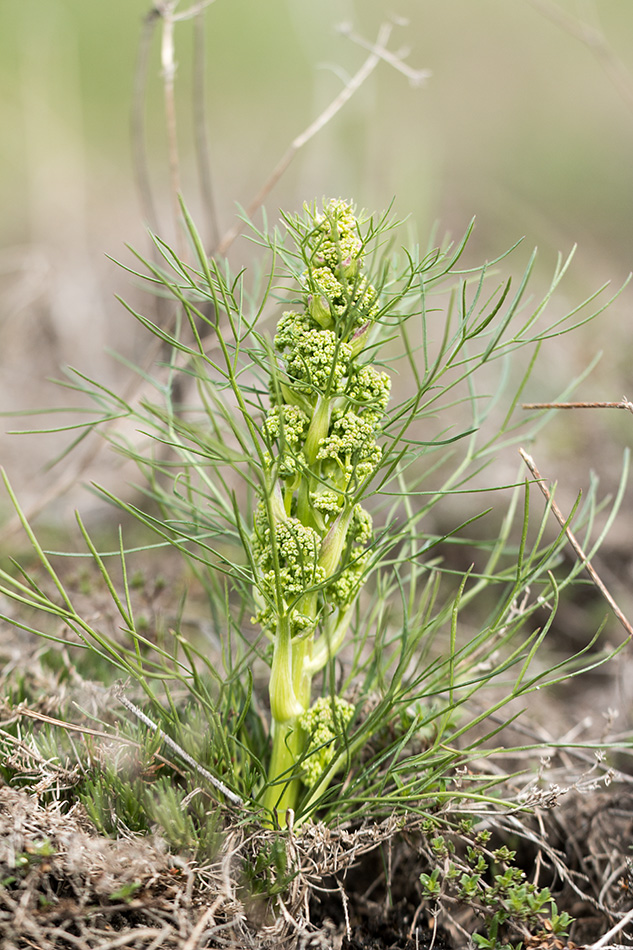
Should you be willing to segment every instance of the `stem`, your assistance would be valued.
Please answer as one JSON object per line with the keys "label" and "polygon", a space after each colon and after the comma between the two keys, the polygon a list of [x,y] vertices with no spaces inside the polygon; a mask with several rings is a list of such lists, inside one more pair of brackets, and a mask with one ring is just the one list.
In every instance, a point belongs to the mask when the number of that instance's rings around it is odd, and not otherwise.
{"label": "stem", "polygon": [[[270,687],[273,745],[267,785],[264,792],[263,806],[272,812],[276,809],[280,826],[286,827],[286,811],[290,808],[295,809],[301,784],[300,778],[290,778],[294,767],[304,750],[305,736],[298,724],[298,717],[309,708],[312,676],[306,671],[312,648],[312,636],[295,640],[290,639],[287,622],[285,628],[277,631]],[[296,711],[288,716],[291,707]],[[285,775],[288,780],[283,785]]]}
{"label": "stem", "polygon": [[[362,85],[387,53],[385,48],[391,34],[392,26],[388,23],[383,23],[379,30],[376,42],[366,60],[355,75],[349,79],[346,85],[336,97],[316,119],[299,135],[294,139],[264,184],[246,209],[245,219],[251,219],[264,202],[269,193],[284,173],[297,152],[328,123]],[[240,221],[224,235],[217,249],[218,254],[223,255],[233,243],[244,227],[244,222]]]}
{"label": "stem", "polygon": [[286,813],[289,808],[295,810],[301,783],[296,777],[282,785],[284,774],[290,775],[303,749],[304,737],[295,720],[284,723],[273,721],[273,746],[269,772],[269,782],[266,787],[263,799],[263,805],[268,810],[277,812],[279,824],[282,828],[286,826]]}
{"label": "stem", "polygon": [[269,686],[271,713],[274,722],[284,723],[293,721],[303,710],[296,692],[295,685],[293,645],[287,616],[280,619],[275,636],[274,649]]}
{"label": "stem", "polygon": [[[357,405],[352,395],[359,367],[353,364],[353,349],[341,366],[341,345],[352,329],[344,313],[338,325],[331,300],[323,305],[333,329],[323,327],[317,316],[312,315],[312,283],[303,294],[306,315],[286,314],[291,321],[286,329],[295,331],[281,346],[293,350],[293,358],[304,362],[312,384],[307,396],[300,379],[293,383],[292,375],[280,379],[277,391],[286,407],[299,406],[310,421],[307,427],[301,422],[302,456],[294,474],[285,480],[283,498],[278,480],[264,494],[268,527],[264,525],[257,539],[266,543],[260,559],[269,593],[268,624],[275,617],[274,647],[269,688],[273,746],[267,781],[261,797],[264,805],[284,827],[288,809],[296,809],[302,782],[309,788],[319,777],[321,767],[314,758],[302,768],[313,727],[303,717],[310,709],[312,678],[341,647],[353,613],[359,579],[354,568],[355,542],[363,539],[370,525],[361,523],[348,540],[356,506],[367,479],[350,491],[356,468],[372,457],[376,427],[350,415],[339,433],[332,425],[333,410]],[[305,262],[315,259],[317,246],[323,249],[322,259],[333,281],[334,292],[357,304],[363,328],[354,336],[362,343],[372,322],[369,313],[364,317],[361,297],[356,300],[363,245],[358,236],[358,224],[351,206],[340,200],[324,205],[324,218],[313,210],[303,252]],[[303,320],[317,336],[308,344],[302,335]],[[372,288],[366,299],[373,301],[376,292]],[[315,499],[313,493],[323,491],[323,498]],[[285,522],[286,531],[275,531]],[[368,432],[374,440],[367,446]],[[332,351],[331,336],[337,344]]]}
{"label": "stem", "polygon": [[598,589],[605,599],[630,638],[633,637],[633,627],[616,602],[595,570],[572,531],[549,490],[532,457],[520,447],[519,452],[523,460],[536,480],[539,487],[550,507],[556,519],[563,529],[573,549],[583,564],[585,569]]}
{"label": "stem", "polygon": [[161,45],[161,60],[163,83],[166,129],[167,133],[170,186],[170,195],[179,257],[183,259],[186,252],[181,228],[179,227],[180,217],[179,195],[181,191],[180,184],[180,167],[178,147],[175,96],[175,76],[176,72],[174,30],[174,12],[178,0],[168,0],[160,8],[163,25]]}
{"label": "stem", "polygon": [[[312,417],[304,446],[304,454],[309,467],[314,469],[320,443],[328,434],[332,412],[333,400],[327,396],[319,396],[313,411]],[[314,487],[314,480],[309,474],[305,473],[299,486],[297,498],[297,515],[302,522],[307,525],[314,525],[314,519],[310,497],[310,492]]]}

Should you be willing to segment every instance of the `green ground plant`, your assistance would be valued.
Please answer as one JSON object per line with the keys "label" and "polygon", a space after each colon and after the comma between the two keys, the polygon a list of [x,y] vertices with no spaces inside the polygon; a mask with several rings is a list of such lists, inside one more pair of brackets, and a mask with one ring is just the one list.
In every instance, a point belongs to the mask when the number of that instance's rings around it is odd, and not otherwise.
{"label": "green ground plant", "polygon": [[[121,527],[116,548],[101,551],[77,514],[88,557],[117,615],[118,632],[97,624],[80,608],[63,578],[69,552],[44,551],[5,476],[5,484],[39,562],[39,570],[3,569],[1,592],[41,620],[4,617],[15,625],[90,652],[119,676],[120,718],[135,719],[180,755],[179,795],[163,781],[152,796],[142,789],[124,809],[139,830],[158,824],[175,845],[199,840],[209,811],[199,803],[180,816],[182,801],[201,782],[227,812],[269,827],[297,826],[317,816],[330,823],[399,814],[427,815],[445,807],[469,809],[498,801],[503,779],[480,764],[490,756],[515,752],[497,741],[507,704],[604,661],[596,634],[576,655],[542,659],[560,595],[582,568],[579,563],[562,570],[563,533],[548,535],[549,513],[531,514],[529,485],[520,479],[505,487],[506,509],[486,534],[479,507],[462,522],[438,531],[433,512],[456,496],[480,497],[482,472],[500,450],[528,436],[514,415],[542,342],[580,326],[602,309],[592,298],[548,325],[542,315],[570,263],[561,260],[544,299],[531,301],[527,289],[534,258],[516,281],[498,276],[504,258],[476,268],[461,264],[469,234],[456,244],[395,250],[397,225],[389,216],[367,217],[339,199],[284,217],[282,228],[252,232],[267,257],[252,282],[207,256],[191,218],[182,208],[192,259],[184,260],[156,236],[162,266],[142,259],[144,280],[176,306],[172,329],[129,311],[163,347],[155,376],[145,375],[143,397],[135,404],[73,369],[66,384],[88,395],[99,409],[80,430],[100,429],[118,452],[136,464],[141,477],[130,491],[94,488],[144,533],[141,542],[128,546]],[[186,600],[164,629],[150,629],[134,608],[139,562],[157,548],[174,550],[187,562],[195,591],[205,599],[205,630],[188,636]],[[102,827],[126,790],[93,774],[83,788]],[[590,535],[596,508],[591,492],[574,516]],[[479,371],[498,366],[493,398],[478,390]],[[521,348],[529,354],[518,377],[509,360]],[[530,418],[531,433],[544,421],[541,413]],[[464,550],[473,563],[459,566]]]}
{"label": "green ground plant", "polygon": [[427,845],[433,870],[420,876],[422,895],[432,903],[448,902],[468,905],[482,921],[480,927],[485,933],[474,933],[472,939],[478,950],[520,950],[523,941],[508,943],[507,936],[539,939],[546,945],[551,941],[566,938],[573,920],[567,912],[560,912],[548,887],[539,887],[529,881],[526,872],[515,864],[516,853],[506,846],[494,847],[489,843],[493,833],[487,829],[476,829],[472,820],[462,820],[461,827],[449,835],[441,833],[444,829],[436,827],[433,835],[433,822],[427,825]]}

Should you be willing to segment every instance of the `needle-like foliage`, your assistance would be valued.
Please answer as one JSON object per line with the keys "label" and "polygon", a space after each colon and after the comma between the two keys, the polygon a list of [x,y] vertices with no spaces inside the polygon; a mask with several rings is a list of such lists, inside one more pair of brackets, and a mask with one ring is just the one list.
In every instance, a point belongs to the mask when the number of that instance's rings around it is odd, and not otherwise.
{"label": "needle-like foliage", "polygon": [[[117,550],[100,551],[78,515],[79,531],[118,616],[119,635],[105,630],[76,607],[57,553],[44,551],[7,480],[7,488],[40,562],[40,573],[2,571],[2,593],[56,622],[11,621],[55,640],[83,644],[140,686],[159,735],[170,735],[193,754],[212,778],[212,792],[284,826],[290,809],[300,821],[319,813],[331,821],[409,811],[428,812],[447,800],[469,803],[493,798],[498,776],[481,774],[451,785],[473,760],[493,753],[507,703],[603,660],[592,639],[576,656],[541,660],[561,592],[581,570],[580,564],[560,573],[564,532],[550,536],[548,512],[531,517],[529,485],[519,482],[504,487],[506,511],[486,533],[477,493],[498,487],[489,466],[498,452],[527,434],[514,414],[542,341],[574,329],[595,316],[594,296],[549,325],[542,315],[570,263],[562,260],[544,297],[535,303],[527,293],[534,258],[516,282],[497,277],[503,258],[475,269],[461,265],[469,234],[456,245],[394,252],[395,222],[358,215],[351,205],[338,199],[283,220],[283,230],[253,232],[255,243],[265,247],[269,266],[251,282],[206,255],[194,224],[183,208],[194,264],[181,260],[159,237],[154,239],[164,267],[142,260],[145,278],[178,307],[178,324],[171,330],[129,310],[164,347],[156,376],[145,375],[144,397],[135,404],[73,370],[68,384],[89,394],[99,411],[86,430],[100,426],[117,451],[136,463],[141,477],[134,491],[96,489],[153,536],[139,550],[166,547],[181,553],[207,602],[207,637],[186,635],[187,605],[172,619],[169,633],[153,637],[138,620],[129,562],[136,556],[120,533]],[[595,503],[592,492],[574,517],[591,532]],[[451,499],[466,495],[473,502],[466,515],[452,516]],[[544,417],[532,414],[527,422],[535,432]],[[512,363],[522,347],[530,356]]]}

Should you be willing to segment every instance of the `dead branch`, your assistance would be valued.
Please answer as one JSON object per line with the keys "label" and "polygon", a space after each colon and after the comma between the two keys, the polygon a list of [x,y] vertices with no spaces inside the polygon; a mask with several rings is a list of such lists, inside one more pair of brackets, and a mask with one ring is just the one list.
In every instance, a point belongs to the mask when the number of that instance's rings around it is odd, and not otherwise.
{"label": "dead branch", "polygon": [[591,402],[571,402],[561,403],[555,402],[533,403],[526,403],[522,404],[522,408],[528,410],[557,409],[600,409],[604,408],[611,409],[623,409],[633,413],[633,403],[626,398],[628,397],[623,397],[621,401],[617,402],[608,401],[604,402],[595,401]]}
{"label": "dead branch", "polygon": [[161,54],[161,62],[166,130],[167,136],[170,185],[170,194],[175,234],[176,247],[181,258],[185,250],[184,243],[184,236],[179,226],[180,218],[179,196],[181,192],[179,159],[177,135],[177,118],[175,98],[175,80],[176,70],[174,34],[175,12],[178,0],[166,0],[156,6],[162,19]]}
{"label": "dead branch", "polygon": [[558,522],[565,532],[570,544],[581,561],[585,569],[598,589],[601,593],[626,631],[629,637],[633,636],[633,628],[598,575],[569,526],[568,522],[563,515],[552,496],[532,457],[520,447],[519,452],[523,460],[533,476]]}
{"label": "dead branch", "polygon": [[139,43],[134,81],[130,122],[130,131],[132,147],[132,163],[138,191],[142,214],[148,227],[155,233],[159,232],[158,218],[150,184],[145,139],[145,127],[144,112],[149,56],[154,29],[159,15],[157,8],[152,8],[144,20]]}
{"label": "dead branch", "polygon": [[[389,52],[386,48],[392,29],[392,23],[386,22],[380,26],[375,44],[365,46],[370,50],[370,54],[355,75],[351,77],[342,90],[320,115],[301,133],[292,142],[270,175],[246,209],[246,217],[251,218],[260,208],[268,195],[287,169],[297,152],[311,140],[320,130],[326,126],[366,81],[381,60],[385,61],[399,69],[411,78],[415,76],[419,84],[431,74],[425,70],[413,70],[403,64],[400,56]],[[224,254],[243,230],[245,222],[240,220],[225,234],[216,250],[216,254]],[[351,39],[355,42],[365,45],[355,34],[349,33]]]}
{"label": "dead branch", "polygon": [[244,805],[243,799],[232,791],[220,780],[201,765],[168,735],[152,720],[121,693],[119,692],[118,699],[130,712],[146,726],[154,731],[165,744],[174,751],[190,766],[198,772],[218,791],[229,801],[234,804],[240,806]]}
{"label": "dead branch", "polygon": [[[175,94],[175,80],[177,68],[174,32],[176,23],[193,18],[202,21],[204,10],[215,0],[202,0],[181,13],[175,12],[180,0],[156,0],[145,18],[138,53],[132,109],[132,137],[135,172],[143,213],[153,233],[159,233],[158,219],[152,194],[144,138],[145,123],[143,114],[150,48],[155,25],[158,20],[162,21],[160,52],[167,140],[170,193],[176,245],[181,256],[185,253],[184,239],[180,225],[180,166],[177,133],[177,112]],[[195,116],[197,150],[201,161],[200,140],[200,111]],[[201,175],[203,195],[208,206],[208,176]],[[195,96],[201,97],[203,93],[200,81],[195,81]],[[199,40],[196,33],[196,61],[200,62]],[[203,99],[200,108],[204,114]]]}
{"label": "dead branch", "polygon": [[[140,194],[143,213],[152,230],[157,234],[160,229],[150,184],[144,140],[143,101],[145,90],[150,46],[156,21],[168,12],[172,24],[200,14],[213,0],[202,0],[180,14],[175,14],[175,0],[163,3],[156,3],[146,18],[139,49],[132,117],[132,136],[135,171]],[[425,70],[414,70],[402,62],[404,53],[392,54],[385,47],[391,34],[392,24],[385,23],[380,27],[376,42],[371,48],[371,53],[361,68],[349,81],[332,103],[293,141],[280,161],[247,209],[249,217],[257,211],[270,191],[279,180],[297,152],[332,119],[364,82],[382,59],[394,66],[418,84],[431,74]],[[88,445],[84,452],[25,512],[26,520],[30,522],[50,504],[63,496],[74,487],[97,458],[108,441],[106,433],[116,430],[119,420],[113,420],[88,436]],[[143,378],[133,376],[122,394],[127,402],[133,400],[146,384]],[[241,221],[223,237],[217,249],[218,254],[225,252],[238,236],[244,225]],[[161,351],[162,341],[156,339],[142,368],[147,371],[151,367]],[[5,540],[14,536],[21,528],[20,519],[15,515],[3,528]],[[364,43],[357,35],[350,32],[350,39],[360,45]],[[169,55],[173,56],[173,35],[172,31],[172,49],[165,52],[169,66]],[[168,320],[160,320],[161,325],[166,325]],[[164,303],[161,298],[157,298],[157,304]],[[210,337],[202,343],[212,343]],[[152,244],[152,254],[157,253]]]}
{"label": "dead branch", "polygon": [[590,946],[587,950],[606,950],[612,938],[622,931],[623,931],[625,927],[633,921],[633,908],[625,914],[623,918],[616,923],[612,928],[597,941]]}
{"label": "dead branch", "polygon": [[[30,719],[48,724],[63,729],[68,732],[74,732],[108,740],[137,748],[142,750],[142,743],[114,732],[109,732],[75,724],[54,718],[29,708],[22,702],[15,710],[17,716],[24,716]],[[172,769],[181,776],[185,774],[175,763],[156,752],[155,758]]]}
{"label": "dead branch", "polygon": [[193,113],[194,143],[203,212],[206,217],[206,246],[215,246],[219,239],[219,233],[213,185],[209,140],[209,124],[206,118],[206,58],[204,9],[200,9],[194,21],[193,80]]}

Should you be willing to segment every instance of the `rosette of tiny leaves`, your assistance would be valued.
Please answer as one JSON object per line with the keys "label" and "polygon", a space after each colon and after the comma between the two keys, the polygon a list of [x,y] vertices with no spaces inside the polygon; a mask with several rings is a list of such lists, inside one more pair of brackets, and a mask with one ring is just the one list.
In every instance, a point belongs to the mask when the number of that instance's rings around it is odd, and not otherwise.
{"label": "rosette of tiny leaves", "polygon": [[274,339],[276,367],[269,411],[261,427],[266,446],[266,477],[255,519],[253,549],[256,565],[256,618],[273,641],[273,652],[270,685],[273,749],[265,806],[277,809],[281,823],[287,808],[295,806],[301,780],[292,776],[296,763],[305,758],[309,734],[320,736],[319,716],[326,717],[327,744],[320,743],[327,751],[302,769],[312,785],[335,753],[335,730],[350,723],[348,712],[333,719],[331,701],[310,708],[312,678],[335,654],[342,645],[367,568],[367,546],[372,538],[371,517],[361,504],[383,455],[376,439],[389,400],[390,378],[367,360],[366,345],[379,308],[377,291],[363,274],[365,247],[353,208],[341,200],[331,200],[321,213],[309,208],[302,250],[306,267],[301,280],[302,309],[283,312]]}

